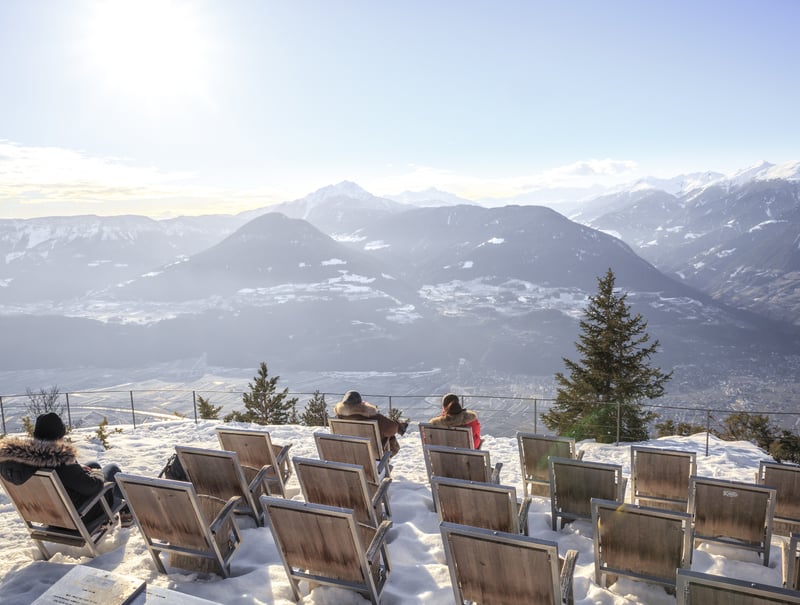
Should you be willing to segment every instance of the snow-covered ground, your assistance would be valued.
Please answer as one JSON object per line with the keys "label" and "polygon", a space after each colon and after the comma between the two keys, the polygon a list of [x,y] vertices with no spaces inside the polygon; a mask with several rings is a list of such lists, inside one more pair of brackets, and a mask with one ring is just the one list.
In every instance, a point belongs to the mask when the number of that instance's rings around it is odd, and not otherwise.
{"label": "snow-covered ground", "polygon": [[[243,545],[232,561],[232,577],[202,576],[169,567],[169,575],[158,574],[137,528],[115,529],[100,543],[101,555],[93,559],[82,556],[82,551],[62,546],[49,562],[43,562],[6,494],[0,490],[0,604],[21,605],[30,603],[77,563],[140,578],[148,583],[230,605],[292,603],[291,590],[269,529],[256,527],[251,521],[243,520]],[[383,592],[383,605],[452,604],[454,599],[435,512],[432,505],[418,431],[413,427],[401,441],[402,449],[394,459],[390,494],[394,525],[389,535],[389,549],[393,570]],[[214,428],[218,421],[175,420],[122,427],[122,432],[110,434],[111,449],[105,451],[90,428],[78,429],[71,434],[81,453],[80,461],[118,462],[126,472],[156,476],[177,443],[218,449]],[[561,555],[568,549],[579,550],[574,586],[576,605],[673,605],[676,599],[659,586],[623,579],[605,590],[594,582],[593,530],[590,522],[577,521],[556,532],[551,530],[549,499],[534,498],[529,515],[529,535],[558,543]],[[705,456],[706,436],[702,434],[684,438],[663,438],[646,443],[653,447],[696,450],[699,475],[751,482],[760,460],[768,457],[751,443],[710,440],[709,456]],[[693,553],[692,570],[772,585],[781,585],[780,537],[774,537],[769,567],[763,566],[755,552],[703,543]],[[484,449],[491,453],[492,462],[503,462],[501,483],[514,486],[521,496],[522,486],[516,439],[486,435]],[[291,455],[317,458],[312,427],[269,426],[274,443],[293,442]],[[618,446],[584,442],[585,460],[621,464],[625,477],[630,475],[629,444]],[[331,587],[317,587],[308,594],[306,586],[304,603],[347,605],[367,602],[359,595]],[[288,498],[303,499],[295,476],[288,483]]]}

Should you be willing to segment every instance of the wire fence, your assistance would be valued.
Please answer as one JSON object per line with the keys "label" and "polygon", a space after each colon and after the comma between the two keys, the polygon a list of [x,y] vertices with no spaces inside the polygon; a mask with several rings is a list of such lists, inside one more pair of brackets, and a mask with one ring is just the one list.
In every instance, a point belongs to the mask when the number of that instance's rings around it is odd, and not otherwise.
{"label": "wire fence", "polygon": [[[202,397],[216,407],[221,407],[220,417],[235,410],[243,409],[242,390],[137,389],[133,390],[91,390],[58,393],[57,409],[68,424],[75,428],[96,426],[106,420],[110,426],[131,424],[134,428],[145,423],[179,419],[199,422],[198,398]],[[541,417],[551,410],[556,400],[550,398],[497,395],[461,394],[462,405],[478,413],[484,433],[497,437],[513,437],[517,431],[552,434]],[[656,437],[656,423],[669,421],[713,433],[723,432],[725,419],[733,413],[743,411],[768,417],[770,424],[796,433],[800,426],[797,411],[758,409],[704,408],[648,403],[642,406],[643,411],[655,413],[658,417],[649,424],[650,437]],[[362,393],[364,399],[373,403],[384,413],[395,413],[411,421],[412,427],[417,422],[424,422],[439,414],[441,395],[394,395]],[[25,432],[24,417],[32,419],[30,395],[0,395],[0,418],[2,434]],[[620,409],[614,404],[605,404],[617,407],[615,414],[609,414],[609,425],[594,427],[605,434],[609,442],[620,441]],[[318,393],[292,392],[288,396],[297,398],[296,413],[302,413],[308,401]],[[343,393],[321,392],[330,414],[335,403],[341,399]]]}

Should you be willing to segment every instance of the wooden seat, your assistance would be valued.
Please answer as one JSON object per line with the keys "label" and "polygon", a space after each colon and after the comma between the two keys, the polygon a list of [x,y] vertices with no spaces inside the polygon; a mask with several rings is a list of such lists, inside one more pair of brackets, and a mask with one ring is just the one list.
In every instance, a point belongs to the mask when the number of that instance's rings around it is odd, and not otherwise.
{"label": "wooden seat", "polygon": [[[30,536],[45,560],[50,559],[51,555],[44,543],[48,542],[78,547],[85,547],[93,557],[100,554],[96,546],[115,521],[116,513],[125,505],[124,501],[110,508],[105,495],[114,487],[114,482],[106,482],[100,492],[79,508],[74,505],[55,470],[44,469],[37,471],[22,484],[17,485],[0,477],[3,487],[26,526]],[[100,515],[92,519],[87,519],[89,512],[99,503],[102,511]]]}
{"label": "wooden seat", "polygon": [[773,529],[773,534],[786,535],[800,530],[800,466],[764,461],[760,461],[756,483],[776,488],[776,494]]}
{"label": "wooden seat", "polygon": [[385,476],[381,481],[377,490],[372,495],[362,465],[295,457],[293,461],[304,498],[308,502],[343,508],[353,509],[357,520],[361,524],[377,528],[379,520],[390,518],[390,508],[388,502],[388,489],[393,479]]}
{"label": "wooden seat", "polygon": [[389,451],[389,445],[388,440],[384,441],[381,436],[377,420],[362,420],[339,418],[328,418],[328,425],[331,433],[338,435],[365,437],[371,440],[378,461]]}
{"label": "wooden seat", "polygon": [[592,519],[594,532],[595,582],[605,588],[616,582],[618,576],[624,576],[643,581],[662,585],[674,591],[676,579],[675,572],[676,568],[690,569],[692,550],[691,529],[691,517],[688,513],[641,506],[608,500],[592,499]]}
{"label": "wooden seat", "polygon": [[170,556],[169,565],[194,571],[213,572],[227,578],[230,574],[230,563],[241,542],[241,534],[232,517],[239,497],[234,496],[226,501],[210,496],[197,495],[191,483],[122,473],[116,476],[147,547],[159,572],[168,573],[159,554],[166,551]]}
{"label": "wooden seat", "polygon": [[259,499],[270,521],[269,526],[280,554],[296,601],[300,601],[301,595],[298,585],[301,580],[344,588],[361,593],[374,605],[380,604],[380,594],[390,572],[390,563],[385,543],[386,535],[392,524],[384,519],[377,528],[360,527],[352,510],[266,496]]}
{"label": "wooden seat", "polygon": [[562,528],[567,523],[579,519],[591,520],[592,516],[591,499],[595,498],[623,502],[627,480],[622,477],[622,467],[618,465],[554,457],[550,456],[549,461],[549,471],[551,490],[551,517],[552,529],[556,531],[560,522]]}
{"label": "wooden seat", "polygon": [[531,502],[530,495],[518,502],[515,487],[435,476],[431,480],[431,488],[440,522],[442,521],[516,534],[526,534],[528,513]]}
{"label": "wooden seat", "polygon": [[429,423],[419,423],[420,432],[423,445],[436,445],[474,449],[472,430],[468,427],[452,427],[440,426]]}
{"label": "wooden seat", "polygon": [[794,590],[800,590],[800,533],[792,533],[787,541],[782,541],[783,556],[782,575],[784,587]]}
{"label": "wooden seat", "polygon": [[707,574],[683,569],[677,569],[677,605],[800,605],[800,592],[787,590],[783,588]]}
{"label": "wooden seat", "polygon": [[683,512],[687,511],[690,477],[696,474],[696,452],[635,446],[631,446],[631,503]]}
{"label": "wooden seat", "polygon": [[264,518],[256,503],[258,496],[269,493],[267,477],[271,469],[268,465],[257,469],[249,467],[245,469],[240,465],[237,454],[231,451],[208,449],[185,446],[176,446],[176,452],[183,467],[196,492],[200,495],[207,495],[226,501],[232,497],[237,497],[236,512],[252,517],[258,525],[263,525]]}
{"label": "wooden seat", "polygon": [[530,494],[549,498],[550,492],[548,457],[553,456],[562,458],[581,459],[584,451],[576,451],[575,439],[571,438],[544,435],[533,433],[517,432],[517,438],[521,469],[523,476],[523,491],[525,496]]}
{"label": "wooden seat", "polygon": [[244,467],[259,469],[265,466],[269,467],[266,477],[270,494],[285,497],[285,485],[291,475],[288,453],[293,444],[279,445],[272,443],[270,433],[266,431],[246,429],[235,429],[227,427],[217,427],[216,431],[220,446],[224,450],[236,452],[240,463]]}
{"label": "wooden seat", "polygon": [[690,482],[689,507],[688,511],[693,515],[694,544],[701,542],[717,542],[761,553],[765,567],[769,564],[770,548],[775,501],[775,489],[757,484],[693,476]]}
{"label": "wooden seat", "polygon": [[493,467],[491,466],[490,452],[465,448],[444,446],[424,445],[423,449],[429,481],[434,476],[455,478],[464,480],[499,484],[499,476],[503,465],[500,461]]}
{"label": "wooden seat", "polygon": [[574,604],[573,591],[573,577],[578,553],[575,549],[568,551],[563,562],[559,560],[557,544],[520,535],[443,522],[440,527],[456,603],[474,603],[498,605],[518,605],[526,603],[541,605],[570,605]]}

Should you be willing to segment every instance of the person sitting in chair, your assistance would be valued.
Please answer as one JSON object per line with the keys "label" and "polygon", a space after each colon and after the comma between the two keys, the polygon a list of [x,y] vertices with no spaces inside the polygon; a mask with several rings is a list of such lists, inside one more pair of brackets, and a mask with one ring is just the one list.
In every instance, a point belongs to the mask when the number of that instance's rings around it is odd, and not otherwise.
{"label": "person sitting in chair", "polygon": [[430,419],[429,423],[436,426],[451,427],[469,427],[472,432],[474,448],[479,449],[482,442],[480,431],[480,423],[475,412],[464,409],[460,404],[458,396],[452,393],[448,393],[442,399],[442,409],[440,415]]}
{"label": "person sitting in chair", "polygon": [[[32,439],[8,438],[0,441],[0,474],[11,483],[18,485],[25,483],[39,469],[55,469],[70,499],[78,509],[101,491],[106,481],[114,481],[115,476],[120,470],[119,466],[113,463],[101,468],[98,462],[93,462],[83,465],[77,462],[77,450],[73,444],[64,440],[66,428],[62,420],[56,413],[51,412],[37,417]],[[120,523],[124,528],[133,524],[133,517],[125,506],[120,512]],[[103,514],[102,506],[98,503],[84,516],[87,521],[94,520]],[[116,484],[108,496],[114,499],[109,501],[110,507],[122,500],[120,488]]]}
{"label": "person sitting in chair", "polygon": [[404,435],[408,427],[408,422],[398,422],[380,413],[374,404],[363,401],[359,392],[351,390],[346,393],[341,401],[336,403],[334,407],[334,413],[337,418],[360,420],[377,420],[380,433],[384,447],[388,444],[392,457],[398,452],[400,447],[396,437],[397,434]]}

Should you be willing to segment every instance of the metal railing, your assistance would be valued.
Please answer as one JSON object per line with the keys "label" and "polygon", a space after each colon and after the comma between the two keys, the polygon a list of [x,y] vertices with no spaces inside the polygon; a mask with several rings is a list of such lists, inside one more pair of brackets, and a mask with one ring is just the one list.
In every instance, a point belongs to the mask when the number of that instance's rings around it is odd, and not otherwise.
{"label": "metal railing", "polygon": [[[214,406],[222,406],[220,418],[231,411],[243,409],[241,390],[142,389],[128,390],[100,389],[94,390],[61,392],[58,399],[59,409],[69,425],[77,428],[97,425],[105,419],[111,425],[132,424],[134,428],[143,423],[179,419],[190,419],[199,422],[198,399],[201,395]],[[549,433],[541,417],[554,406],[555,400],[551,398],[500,395],[496,394],[461,394],[462,405],[478,413],[484,433],[498,437],[513,436],[518,431]],[[722,431],[725,417],[739,411],[768,416],[774,425],[798,431],[798,413],[778,410],[703,408],[648,403],[642,406],[644,411],[657,413],[659,421],[670,420],[695,427],[702,427],[709,433]],[[439,413],[441,394],[423,395],[397,395],[361,393],[364,399],[371,402],[384,412],[395,410],[413,422],[426,421]],[[30,396],[18,395],[0,395],[0,421],[2,434],[25,432],[23,418],[30,415]],[[605,404],[617,407],[614,418],[605,429],[609,442],[620,442],[620,411],[616,404]],[[288,396],[297,398],[296,411],[301,413],[305,405],[316,393],[292,392]],[[318,392],[325,400],[330,414],[334,402],[341,400],[342,393]],[[650,423],[651,432],[653,437],[654,423]]]}

